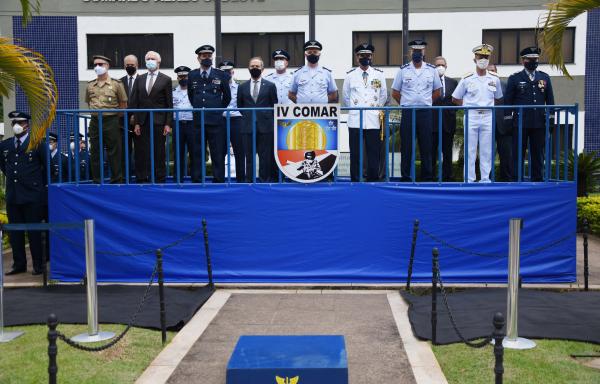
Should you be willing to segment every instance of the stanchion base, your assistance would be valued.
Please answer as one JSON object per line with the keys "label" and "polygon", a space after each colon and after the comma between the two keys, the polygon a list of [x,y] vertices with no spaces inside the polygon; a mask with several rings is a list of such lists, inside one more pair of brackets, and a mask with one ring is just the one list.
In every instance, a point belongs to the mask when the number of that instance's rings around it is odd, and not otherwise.
{"label": "stanchion base", "polygon": [[80,334],[73,337],[70,339],[73,341],[81,343],[86,343],[97,342],[111,339],[115,336],[115,332],[98,332],[98,334],[94,335],[90,335],[86,333]]}
{"label": "stanchion base", "polygon": [[24,332],[22,331],[14,331],[8,332],[4,331],[0,336],[0,343],[6,343],[11,341],[15,339],[24,334]]}
{"label": "stanchion base", "polygon": [[[522,350],[531,349],[536,347],[536,343],[534,341],[524,338],[518,337],[517,339],[509,340],[506,336],[503,340],[503,347],[509,349],[515,349]],[[496,342],[492,339],[491,343],[493,346]]]}

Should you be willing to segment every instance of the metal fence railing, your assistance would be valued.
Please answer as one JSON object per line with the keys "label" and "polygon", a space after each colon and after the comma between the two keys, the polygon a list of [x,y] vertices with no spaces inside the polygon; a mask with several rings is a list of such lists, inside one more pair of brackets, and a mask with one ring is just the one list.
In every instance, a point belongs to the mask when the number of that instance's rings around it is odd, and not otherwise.
{"label": "metal fence railing", "polygon": [[[573,156],[573,163],[569,164],[569,155],[571,151],[577,152],[578,132],[578,104],[573,105],[531,106],[522,105],[518,106],[501,105],[489,107],[467,107],[459,106],[342,108],[342,111],[358,110],[360,115],[359,140],[359,180],[364,180],[363,112],[376,109],[382,114],[381,137],[383,170],[381,182],[409,181],[398,174],[398,145],[402,115],[411,114],[410,125],[411,133],[410,182],[427,181],[442,183],[442,114],[444,110],[462,111],[462,124],[457,123],[457,138],[469,130],[469,114],[491,111],[492,124],[491,140],[492,160],[490,182],[496,182],[495,160],[496,156],[496,133],[498,118],[513,116],[513,136],[517,133],[517,154],[513,153],[514,182],[532,181],[531,146],[523,147],[523,134],[529,127],[523,117],[525,112],[542,114],[545,122],[543,161],[543,177],[542,182],[574,181],[577,174],[577,156]],[[199,137],[201,160],[198,165],[202,171],[198,182],[203,184],[211,180],[207,152],[205,115],[221,111],[224,115],[221,128],[226,132],[226,142],[230,143],[232,135],[232,111],[239,111],[252,120],[251,149],[251,183],[257,183],[257,112],[272,112],[273,108],[205,108],[185,110],[180,109],[98,110],[58,110],[55,123],[51,129],[58,134],[58,148],[68,148],[69,137],[77,137],[82,132],[86,150],[67,150],[60,162],[54,162],[54,172],[48,172],[48,183],[90,183],[92,179],[101,184],[109,182],[111,174],[107,161],[108,157],[105,134],[103,127],[109,115],[117,114],[121,116],[123,184],[137,183],[131,168],[132,150],[127,144],[131,139],[130,118],[133,113],[149,113],[149,126],[154,126],[154,116],[158,113],[173,113],[172,134],[166,138],[165,153],[166,182],[179,183],[190,182],[189,168],[191,159],[182,155],[179,143],[182,139],[180,113],[192,111],[194,115],[194,131]],[[417,169],[421,164],[417,142],[417,112],[427,110],[437,115],[438,164],[433,171],[438,176],[431,180],[417,180]],[[98,131],[99,162],[97,169],[91,169],[88,150],[90,141],[89,127],[92,118],[97,121]],[[150,134],[150,168],[149,183],[157,183],[154,134]],[[458,164],[469,164],[469,135],[465,134],[459,153]],[[226,174],[225,183],[236,182],[233,175],[231,150],[225,150]],[[349,181],[348,175],[335,170],[332,182]],[[464,181],[469,180],[469,166],[462,165]],[[282,183],[288,181],[280,171],[277,182]],[[51,157],[49,152],[47,158],[48,169],[51,169]],[[87,160],[87,167],[82,166]]]}

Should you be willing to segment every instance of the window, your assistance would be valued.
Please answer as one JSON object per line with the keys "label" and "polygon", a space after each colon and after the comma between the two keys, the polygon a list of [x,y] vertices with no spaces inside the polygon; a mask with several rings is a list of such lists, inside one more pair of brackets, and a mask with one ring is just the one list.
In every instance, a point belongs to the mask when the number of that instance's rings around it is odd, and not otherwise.
{"label": "window", "polygon": [[[502,29],[498,30],[483,30],[482,39],[483,43],[491,44],[495,49],[490,58],[490,62],[502,65],[515,65],[521,63],[520,52],[524,48],[536,45],[536,29]],[[563,55],[566,63],[574,63],[575,27],[566,28],[563,38]],[[542,53],[539,63],[546,63],[548,62]]]}
{"label": "window", "polygon": [[223,53],[223,59],[233,60],[237,67],[247,67],[249,59],[252,57],[259,56],[263,58],[266,67],[271,66],[271,55],[274,50],[279,49],[285,49],[290,55],[289,67],[299,67],[304,65],[304,56],[303,52],[304,38],[304,32],[288,32],[286,33],[227,33],[222,35]]}
{"label": "window", "polygon": [[140,68],[144,68],[144,56],[150,50],[158,52],[161,56],[161,68],[174,68],[173,47],[173,34],[89,34],[87,37],[87,47],[88,69],[93,69],[93,62],[92,57],[95,55],[102,55],[112,59],[111,68],[124,69],[123,58],[128,55],[133,53],[138,59]]}
{"label": "window", "polygon": [[[367,31],[363,32],[353,32],[353,50],[359,43],[371,43],[375,48],[373,63],[374,66],[399,66],[405,63],[402,57],[402,31]],[[409,41],[416,39],[421,39],[427,41],[426,58],[431,62],[434,58],[441,55],[442,31],[409,31]],[[352,51],[352,66],[357,65],[354,54]]]}

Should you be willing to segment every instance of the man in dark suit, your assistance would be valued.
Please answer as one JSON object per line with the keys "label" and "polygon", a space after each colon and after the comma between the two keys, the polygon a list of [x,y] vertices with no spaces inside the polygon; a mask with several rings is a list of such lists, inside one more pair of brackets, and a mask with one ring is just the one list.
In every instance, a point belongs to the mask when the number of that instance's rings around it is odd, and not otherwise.
{"label": "man in dark suit", "polygon": [[[6,176],[6,206],[9,223],[40,223],[45,216],[47,201],[47,180],[46,169],[48,150],[46,145],[39,145],[33,149],[29,149],[29,124],[30,116],[22,112],[14,111],[7,114],[10,119],[14,135],[0,143],[0,169]],[[13,262],[12,269],[5,274],[10,275],[26,272],[27,268],[24,231],[13,231],[9,233],[13,256]],[[28,236],[33,265],[33,275],[42,274],[43,268],[41,231],[28,231]]]}
{"label": "man in dark suit", "polygon": [[[153,173],[155,177],[155,182],[161,183],[165,181],[166,171],[165,144],[167,135],[171,134],[172,113],[166,112],[159,112],[153,113],[153,126],[151,126],[151,114],[147,112],[138,112],[134,114],[135,124],[134,128],[135,140],[135,148],[136,178],[138,183],[148,182]],[[145,56],[147,73],[138,77],[134,85],[130,107],[136,109],[173,109],[172,83],[171,77],[159,72],[161,59],[159,54],[150,50]],[[154,170],[151,169],[150,134],[154,134]]]}
{"label": "man in dark suit", "polygon": [[68,170],[68,160],[66,155],[60,152],[58,145],[58,137],[56,133],[50,132],[48,135],[48,149],[50,153],[50,167],[51,183],[57,183],[61,182],[68,181],[69,177]]}
{"label": "man in dark suit", "polygon": [[[453,181],[452,168],[453,140],[456,129],[456,109],[444,109],[442,112],[442,177],[443,181]],[[445,75],[447,64],[445,57],[439,56],[435,58],[434,64],[441,80],[442,88],[441,97],[433,102],[433,106],[453,106],[452,99],[452,94],[457,86],[457,81]],[[432,131],[432,161],[433,173],[436,174],[438,168],[436,164],[438,157],[439,133],[439,110],[432,110],[432,117],[433,124]]]}
{"label": "man in dark suit", "polygon": [[[194,108],[226,108],[231,100],[231,92],[229,84],[229,75],[219,69],[212,67],[213,63],[212,59],[215,49],[209,45],[204,45],[195,50],[201,68],[192,70],[188,75],[187,90],[189,100]],[[200,129],[204,128],[205,137],[208,142],[212,164],[213,182],[222,183],[225,179],[225,158],[227,147],[227,140],[225,122],[222,111],[204,112],[204,122],[200,113],[194,114],[195,125]],[[197,173],[192,172],[192,182],[200,182],[202,165],[198,163],[195,168]],[[202,146],[200,133],[195,146],[200,153]],[[194,158],[203,159],[205,154],[199,154]]]}
{"label": "man in dark suit", "polygon": [[[264,61],[259,57],[255,57],[249,60],[249,68],[251,79],[239,86],[237,97],[237,107],[242,108],[272,107],[278,103],[277,89],[275,84],[261,78],[264,70]],[[262,182],[274,182],[277,178],[277,169],[274,157],[274,132],[273,111],[256,111],[256,145],[259,158],[259,176]],[[246,155],[246,175],[247,181],[252,182],[252,171],[254,168],[254,162],[252,156],[252,130],[253,124],[251,111],[243,111],[244,121],[243,131],[244,152]]]}
{"label": "man in dark suit", "polygon": [[[138,67],[139,65],[137,57],[131,54],[124,57],[124,65],[127,75],[122,77],[120,79],[123,84],[128,97],[128,108],[131,108],[131,100],[133,85],[138,76]],[[128,131],[127,139],[127,143],[124,141],[123,148],[123,176],[125,177],[126,174],[125,169],[125,156],[127,151],[128,155],[129,171],[129,178],[132,178],[135,171],[134,164],[133,148],[134,132],[134,119],[133,114],[128,114],[129,120],[127,127]],[[121,122],[122,130],[126,128],[123,118],[120,118]],[[122,132],[123,139],[125,140],[123,132]]]}
{"label": "man in dark suit", "polygon": [[[508,78],[505,97],[505,105],[538,105],[542,106],[555,104],[552,86],[549,75],[541,71],[536,70],[538,65],[541,50],[535,46],[523,49],[520,53],[524,67],[522,71],[513,74]],[[544,160],[545,144],[546,108],[537,108],[533,109],[523,109],[522,124],[522,134],[521,161],[519,165],[518,156],[519,152],[518,143],[519,109],[512,110],[513,142],[513,158],[514,162],[513,179],[518,180],[519,168],[523,176],[523,162],[526,157],[526,150],[529,142],[531,157],[531,181],[542,181]]]}
{"label": "man in dark suit", "polygon": [[[508,182],[512,180],[513,159],[512,158],[512,117],[508,109],[498,108],[495,113],[496,117],[496,129],[495,133],[496,149],[498,153],[500,164],[499,173],[495,176],[496,181]],[[497,68],[493,63],[487,66],[489,72],[497,73]],[[505,80],[501,80],[501,85],[503,94],[506,94],[506,86],[507,84]]]}

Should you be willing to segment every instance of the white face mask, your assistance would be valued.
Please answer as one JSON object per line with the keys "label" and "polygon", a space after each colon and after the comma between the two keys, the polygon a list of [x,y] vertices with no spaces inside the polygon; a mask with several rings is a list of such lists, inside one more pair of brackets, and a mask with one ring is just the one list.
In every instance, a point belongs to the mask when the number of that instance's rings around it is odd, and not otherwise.
{"label": "white face mask", "polygon": [[51,153],[54,149],[54,144],[50,143],[49,142],[48,147]]}
{"label": "white face mask", "polygon": [[153,71],[157,69],[157,61],[152,59],[148,59],[147,61],[146,59],[146,68],[151,71]]}
{"label": "white face mask", "polygon": [[15,135],[19,135],[23,133],[24,129],[20,124],[16,124],[12,126],[13,131]]}
{"label": "white face mask", "polygon": [[96,66],[94,69],[96,74],[99,76],[103,75],[107,73],[107,68],[104,66]]}
{"label": "white face mask", "polygon": [[69,146],[70,150],[71,151],[73,152],[75,148],[75,143],[73,142],[71,142]]}
{"label": "white face mask", "polygon": [[445,73],[446,68],[445,67],[440,65],[441,66],[437,66],[436,69],[440,77],[444,75]]}
{"label": "white face mask", "polygon": [[476,63],[478,68],[483,70],[487,68],[489,63],[489,60],[487,59],[480,59],[476,61]]}
{"label": "white face mask", "polygon": [[274,68],[277,70],[281,70],[285,69],[285,61],[283,60],[276,60],[274,63]]}

